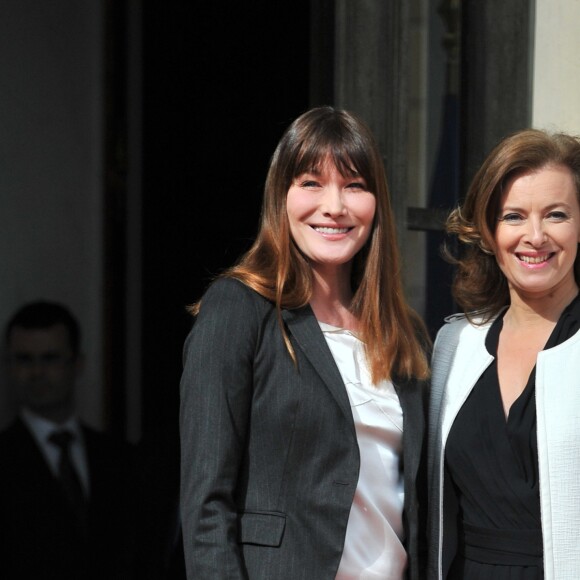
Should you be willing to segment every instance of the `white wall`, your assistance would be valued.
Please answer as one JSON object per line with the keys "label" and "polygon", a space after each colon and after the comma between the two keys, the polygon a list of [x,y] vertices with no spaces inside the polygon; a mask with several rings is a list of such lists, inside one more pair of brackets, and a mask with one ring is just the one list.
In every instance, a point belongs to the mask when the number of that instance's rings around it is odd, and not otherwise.
{"label": "white wall", "polygon": [[557,131],[563,131],[580,135],[580,0],[535,0],[535,32],[533,72],[533,104],[532,123],[534,127]]}
{"label": "white wall", "polygon": [[[78,392],[80,412],[91,423],[100,426],[102,409],[101,393],[102,231],[102,56],[102,3],[89,0],[61,0],[54,2],[31,0],[2,0],[0,7],[0,218],[0,325],[3,331],[8,316],[24,302],[41,298],[65,302],[78,317],[82,326],[84,350],[87,356],[87,368]],[[4,385],[0,392],[0,424],[5,424],[11,411]]]}

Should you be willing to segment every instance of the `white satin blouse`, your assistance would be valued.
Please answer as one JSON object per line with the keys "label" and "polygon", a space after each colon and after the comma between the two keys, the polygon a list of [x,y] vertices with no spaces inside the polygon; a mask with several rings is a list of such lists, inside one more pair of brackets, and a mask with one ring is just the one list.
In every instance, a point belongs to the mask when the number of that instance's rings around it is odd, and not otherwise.
{"label": "white satin blouse", "polygon": [[360,469],[359,478],[347,526],[344,550],[336,578],[338,580],[402,580],[407,562],[407,556],[403,544],[404,537],[402,516],[404,499],[403,478],[400,462],[402,450],[403,417],[401,405],[393,385],[390,381],[383,381],[378,385],[372,384],[362,342],[352,332],[319,322],[320,326],[344,381],[351,405],[360,453]]}

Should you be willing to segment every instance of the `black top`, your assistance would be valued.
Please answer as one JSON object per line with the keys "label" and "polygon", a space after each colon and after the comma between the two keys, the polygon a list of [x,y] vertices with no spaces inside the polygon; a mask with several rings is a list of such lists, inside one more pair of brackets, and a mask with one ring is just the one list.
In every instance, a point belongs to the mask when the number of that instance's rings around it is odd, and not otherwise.
{"label": "black top", "polygon": [[[486,348],[495,358],[480,378],[456,417],[448,438],[446,449],[446,469],[454,488],[460,510],[460,525],[458,555],[454,561],[448,578],[467,580],[471,578],[484,579],[538,580],[543,578],[541,524],[536,426],[535,389],[535,366],[531,373],[525,389],[511,407],[506,421],[500,393],[497,369],[497,349],[504,318],[502,314],[491,326],[486,339]],[[565,341],[580,329],[580,297],[576,298],[564,311],[543,349],[549,349]]]}

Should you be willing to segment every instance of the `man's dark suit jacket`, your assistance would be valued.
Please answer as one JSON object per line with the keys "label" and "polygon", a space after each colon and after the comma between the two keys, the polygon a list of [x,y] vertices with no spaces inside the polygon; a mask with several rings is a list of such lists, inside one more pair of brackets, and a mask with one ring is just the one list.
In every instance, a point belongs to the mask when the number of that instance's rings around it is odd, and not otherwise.
{"label": "man's dark suit jacket", "polygon": [[0,577],[7,580],[50,579],[66,580],[105,579],[130,579],[131,499],[129,492],[130,458],[127,448],[106,436],[83,426],[89,472],[91,493],[88,509],[88,532],[84,533],[78,526],[65,497],[29,430],[18,418],[0,437]]}
{"label": "man's dark suit jacket", "polygon": [[[294,365],[284,344],[274,305],[238,281],[223,278],[212,285],[202,300],[201,309],[186,344],[181,406],[182,454],[182,511],[185,555],[189,579],[334,580],[341,557],[348,518],[358,479],[360,458],[350,404],[341,375],[310,307],[283,311],[282,316],[297,359]],[[405,491],[404,517],[410,566],[407,577],[417,579],[421,568],[419,538],[425,528],[419,525],[419,492],[426,490],[422,461],[427,384],[411,380],[395,382],[404,414],[403,456]]]}

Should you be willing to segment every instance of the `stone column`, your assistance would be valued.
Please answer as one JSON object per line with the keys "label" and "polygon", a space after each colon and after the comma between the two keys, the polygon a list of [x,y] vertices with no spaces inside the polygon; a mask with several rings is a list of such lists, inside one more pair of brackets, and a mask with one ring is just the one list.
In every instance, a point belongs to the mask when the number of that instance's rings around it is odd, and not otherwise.
{"label": "stone column", "polygon": [[404,1],[364,0],[336,0],[334,4],[335,13],[334,64],[334,99],[337,106],[351,110],[361,115],[369,125],[377,140],[385,162],[400,239],[406,220],[406,181],[407,114],[408,98],[407,82],[409,66],[408,57],[408,3]]}
{"label": "stone column", "polygon": [[494,145],[507,134],[530,125],[531,121],[531,81],[533,21],[533,0],[462,0],[461,133],[462,174],[460,191],[463,195],[475,172]]}

